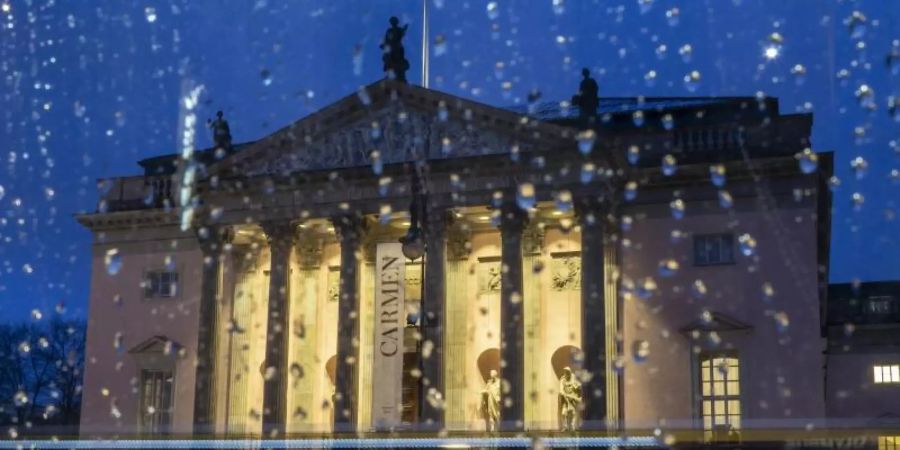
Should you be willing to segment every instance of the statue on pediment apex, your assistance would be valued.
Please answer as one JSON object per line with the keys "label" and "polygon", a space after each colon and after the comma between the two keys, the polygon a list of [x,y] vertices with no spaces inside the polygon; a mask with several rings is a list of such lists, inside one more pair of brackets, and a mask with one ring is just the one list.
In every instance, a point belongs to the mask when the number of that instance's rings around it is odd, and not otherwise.
{"label": "statue on pediment apex", "polygon": [[391,17],[389,21],[391,26],[386,30],[383,42],[380,46],[383,52],[383,68],[388,77],[406,83],[406,72],[410,66],[409,62],[405,57],[405,51],[402,44],[402,40],[408,28],[408,24],[401,27],[399,25],[399,19],[396,17]]}

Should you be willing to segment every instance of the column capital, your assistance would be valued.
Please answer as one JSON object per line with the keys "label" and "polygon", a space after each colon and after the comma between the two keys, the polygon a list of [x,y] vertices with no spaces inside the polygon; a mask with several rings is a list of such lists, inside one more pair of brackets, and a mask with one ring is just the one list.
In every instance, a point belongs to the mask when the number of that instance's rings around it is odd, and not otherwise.
{"label": "column capital", "polygon": [[499,227],[502,233],[522,234],[528,222],[528,213],[520,208],[515,202],[505,201],[500,207],[500,216]]}
{"label": "column capital", "polygon": [[234,232],[233,227],[224,225],[201,225],[193,229],[200,245],[201,251],[206,255],[217,255],[221,253],[227,245],[233,241],[234,237]]}
{"label": "column capital", "polygon": [[266,236],[266,238],[270,245],[278,243],[292,243],[296,238],[296,224],[290,220],[279,219],[275,220],[270,220],[260,221],[259,224]]}
{"label": "column capital", "polygon": [[577,196],[574,204],[576,215],[582,225],[597,226],[602,225],[611,207],[609,200],[601,196],[589,195]]}
{"label": "column capital", "polygon": [[522,245],[524,254],[529,255],[540,254],[542,250],[545,231],[543,223],[532,222],[527,224],[523,232],[523,240]]}
{"label": "column capital", "polygon": [[471,253],[471,230],[466,222],[460,221],[454,221],[449,227],[447,234],[447,258],[453,260],[463,260],[467,259]]}
{"label": "column capital", "polygon": [[334,227],[336,235],[341,244],[350,243],[357,247],[362,241],[366,228],[366,223],[363,217],[357,214],[344,214],[331,217],[331,221]]}
{"label": "column capital", "polygon": [[320,266],[322,258],[323,244],[322,236],[313,231],[305,230],[300,230],[297,235],[295,242],[299,258],[301,268],[312,268]]}

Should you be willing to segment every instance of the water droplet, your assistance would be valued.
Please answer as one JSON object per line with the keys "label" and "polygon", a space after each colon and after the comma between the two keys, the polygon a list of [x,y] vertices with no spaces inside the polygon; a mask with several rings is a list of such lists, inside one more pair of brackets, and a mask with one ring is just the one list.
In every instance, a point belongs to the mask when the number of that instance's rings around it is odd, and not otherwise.
{"label": "water droplet", "polygon": [[632,345],[632,349],[633,359],[635,363],[642,363],[646,361],[650,353],[650,349],[649,342],[645,340],[635,340]]}
{"label": "water droplet", "polygon": [[668,154],[663,157],[662,162],[662,171],[665,176],[670,176],[674,175],[677,170],[677,160],[672,154]]}
{"label": "water droplet", "polygon": [[850,162],[851,167],[855,174],[857,179],[861,179],[864,178],[868,168],[868,163],[862,156],[858,156]]}
{"label": "water droplet", "polygon": [[490,20],[496,20],[499,16],[499,7],[497,1],[492,1],[487,3],[486,9],[487,15]]}
{"label": "water droplet", "polygon": [[447,107],[446,102],[442,101],[440,101],[438,107],[438,117],[441,122],[446,122],[448,119],[449,114],[448,111]]}
{"label": "water droplet", "polygon": [[372,139],[376,141],[380,139],[382,136],[382,130],[379,123],[377,121],[373,121],[370,126],[370,135]]}
{"label": "water droplet", "polygon": [[557,15],[562,15],[565,11],[565,1],[563,0],[552,0],[552,4],[553,12]]}
{"label": "water droplet", "polygon": [[262,69],[260,72],[260,77],[264,86],[269,87],[272,83],[272,77],[271,72],[267,69]]}
{"label": "water droplet", "polygon": [[698,279],[693,282],[691,289],[694,296],[699,298],[704,297],[707,293],[707,288],[703,280]]}
{"label": "water droplet", "polygon": [[770,302],[774,299],[775,291],[773,285],[769,282],[764,282],[761,287],[762,297],[765,302]]}
{"label": "water droplet", "polygon": [[655,0],[638,0],[638,4],[639,8],[641,14],[645,14],[649,12],[652,8],[654,1]]}
{"label": "water droplet", "polygon": [[145,10],[145,16],[148,23],[154,23],[157,19],[157,14],[155,8],[151,7],[146,7]]}
{"label": "water droplet", "polygon": [[640,155],[640,148],[636,145],[630,145],[627,152],[627,157],[629,164],[634,165],[638,163]]}
{"label": "water droplet", "polygon": [[18,348],[19,353],[24,354],[22,355],[30,353],[31,349],[31,344],[27,341],[23,341],[19,343]]}
{"label": "water droplet", "polygon": [[580,180],[582,184],[587,184],[591,182],[597,167],[592,163],[587,162],[582,165],[582,168],[580,174]]}
{"label": "water droplet", "polygon": [[669,25],[670,26],[677,26],[679,23],[680,15],[680,11],[678,7],[667,10],[665,14]]}
{"label": "water droplet", "polygon": [[693,50],[691,44],[685,44],[679,48],[678,52],[684,62],[686,63],[691,61],[692,54]]}
{"label": "water droplet", "polygon": [[679,267],[679,263],[674,259],[671,258],[660,261],[658,265],[658,269],[660,276],[668,278],[674,275],[678,272]]}
{"label": "water droplet", "polygon": [[637,284],[636,289],[636,293],[640,299],[647,299],[651,297],[657,289],[657,285],[654,279],[650,277],[646,277]]}
{"label": "water droplet", "polygon": [[638,110],[640,111],[635,111],[632,115],[632,120],[635,127],[642,127],[645,121],[644,119],[644,115],[643,111]]}
{"label": "water droplet", "polygon": [[29,399],[27,394],[24,391],[20,390],[15,393],[14,398],[14,402],[16,407],[23,407],[29,403]]}
{"label": "water droplet", "polygon": [[787,313],[783,311],[779,311],[772,316],[775,321],[776,329],[781,333],[787,332],[789,328],[790,324],[789,317]]}
{"label": "water droplet", "polygon": [[164,264],[166,268],[166,270],[171,271],[175,271],[176,267],[176,263],[175,258],[171,255],[166,255],[164,258]]}
{"label": "water droplet", "polygon": [[709,167],[709,171],[712,184],[717,187],[723,187],[726,183],[726,167],[722,164],[714,164]]}
{"label": "water droplet", "polygon": [[817,154],[813,152],[810,148],[805,148],[804,150],[795,154],[795,157],[798,161],[801,172],[805,174],[810,174],[816,171],[818,163],[818,158]]}
{"label": "water droplet", "polygon": [[683,218],[685,213],[685,205],[682,199],[676,199],[670,202],[670,208],[673,219],[679,220]]}
{"label": "water droplet", "polygon": [[518,304],[522,302],[522,296],[520,293],[516,292],[512,292],[510,296],[510,302],[513,304]]}
{"label": "water droplet", "polygon": [[754,255],[757,245],[755,240],[749,233],[745,233],[740,235],[738,239],[739,245],[740,250],[743,255],[748,257]]}
{"label": "water droplet", "polygon": [[571,192],[567,190],[558,191],[555,197],[555,204],[557,211],[562,213],[566,213],[571,211],[573,207],[573,198]]}
{"label": "water droplet", "polygon": [[446,36],[442,33],[438,33],[435,37],[434,42],[434,56],[438,57],[444,55],[447,51],[448,46],[447,45],[447,40]]}
{"label": "water droplet", "polygon": [[296,380],[303,378],[304,374],[304,373],[303,369],[301,365],[295,362],[291,364],[290,369],[290,373],[292,377]]}
{"label": "water droplet", "polygon": [[376,175],[381,175],[383,171],[383,163],[380,152],[377,150],[373,150],[370,154],[370,158],[372,166],[373,173]]}
{"label": "water droplet", "polygon": [[677,244],[681,242],[686,236],[686,233],[680,230],[676,229],[675,229],[670,232],[670,242],[673,244]]}
{"label": "water droplet", "polygon": [[363,85],[357,91],[357,95],[360,101],[363,105],[368,106],[371,104],[372,100],[367,90]]}
{"label": "water droplet", "polygon": [[117,248],[107,249],[104,260],[107,272],[110,275],[114,275],[118,274],[122,267],[122,263],[121,256]]}
{"label": "water droplet", "polygon": [[674,120],[672,115],[667,113],[668,114],[663,115],[661,119],[661,123],[664,129],[668,131],[672,130],[674,127]]}
{"label": "water droplet", "polygon": [[117,351],[122,351],[123,347],[123,343],[124,337],[123,333],[121,331],[117,331],[114,335],[114,337],[113,348]]}
{"label": "water droplet", "polygon": [[805,83],[806,78],[807,70],[803,64],[797,64],[792,67],[790,72],[795,78],[796,84],[801,85]]}
{"label": "water droplet", "polygon": [[577,136],[578,146],[579,150],[583,155],[587,155],[592,151],[595,141],[596,137],[596,133],[592,130],[586,130],[581,132]]}
{"label": "water droplet", "polygon": [[731,195],[728,191],[724,190],[720,190],[718,193],[719,203],[721,208],[726,209],[733,207],[733,199]]}
{"label": "water droplet", "polygon": [[852,193],[851,200],[852,204],[855,211],[859,211],[862,207],[865,201],[865,198],[863,194],[859,192]]}
{"label": "water droplet", "polygon": [[853,11],[849,17],[844,22],[848,29],[851,39],[862,39],[866,33],[867,19],[863,13],[859,11]]}
{"label": "water droplet", "polygon": [[449,155],[452,151],[452,145],[451,141],[449,137],[443,137],[441,143],[441,150],[443,155]]}
{"label": "water droplet", "polygon": [[633,181],[626,182],[624,193],[624,197],[626,201],[632,201],[636,198],[637,194],[637,183]]}
{"label": "water droplet", "polygon": [[523,210],[528,210],[534,207],[536,202],[535,193],[536,195],[534,184],[526,182],[519,185],[516,194],[516,201],[518,206]]}
{"label": "water droplet", "polygon": [[42,312],[38,309],[32,309],[31,314],[31,316],[33,320],[37,321],[42,320],[43,316]]}
{"label": "water droplet", "polygon": [[1,184],[0,186],[0,200],[2,200],[5,196],[5,189]]}
{"label": "water droplet", "polygon": [[631,228],[633,224],[633,219],[632,217],[628,215],[624,215],[621,220],[620,227],[623,232],[625,231],[629,231]]}
{"label": "water droplet", "polygon": [[701,76],[700,71],[694,70],[684,76],[684,80],[683,78],[685,88],[690,92],[695,92],[699,87]]}
{"label": "water droplet", "polygon": [[645,82],[648,87],[652,87],[655,86],[657,78],[657,72],[654,70],[649,70],[644,76],[644,78]]}

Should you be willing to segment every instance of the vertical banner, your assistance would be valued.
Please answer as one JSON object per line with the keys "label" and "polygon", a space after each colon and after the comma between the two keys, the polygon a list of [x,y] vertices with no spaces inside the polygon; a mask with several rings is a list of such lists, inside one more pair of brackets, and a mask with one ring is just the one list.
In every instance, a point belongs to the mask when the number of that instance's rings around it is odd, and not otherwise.
{"label": "vertical banner", "polygon": [[404,294],[405,280],[405,258],[402,253],[400,243],[379,243],[376,249],[376,277],[374,313],[374,350],[372,388],[372,423],[376,430],[385,430],[400,424],[401,414],[401,399],[404,333],[405,323],[405,298]]}

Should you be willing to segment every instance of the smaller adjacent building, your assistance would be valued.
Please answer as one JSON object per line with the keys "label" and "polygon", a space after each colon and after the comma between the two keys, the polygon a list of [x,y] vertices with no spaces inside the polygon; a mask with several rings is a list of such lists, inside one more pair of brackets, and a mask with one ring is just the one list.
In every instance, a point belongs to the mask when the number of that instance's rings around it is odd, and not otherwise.
{"label": "smaller adjacent building", "polygon": [[[900,445],[900,280],[872,282],[832,284],[829,288],[829,295],[823,323],[823,332],[827,335],[826,382],[826,406],[830,426],[878,429],[896,435],[895,445]],[[883,446],[891,449],[899,447]]]}

